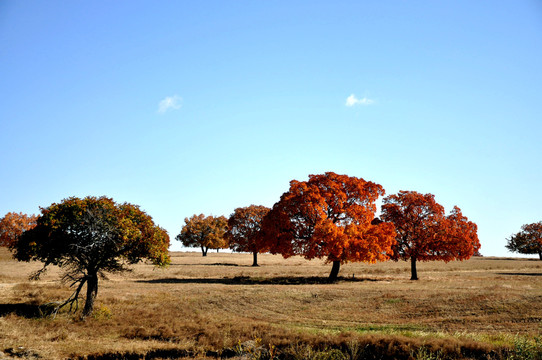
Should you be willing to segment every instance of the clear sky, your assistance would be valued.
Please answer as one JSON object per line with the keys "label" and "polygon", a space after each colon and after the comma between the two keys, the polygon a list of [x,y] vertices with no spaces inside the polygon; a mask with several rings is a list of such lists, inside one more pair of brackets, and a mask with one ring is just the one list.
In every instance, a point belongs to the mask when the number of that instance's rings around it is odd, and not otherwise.
{"label": "clear sky", "polygon": [[236,207],[258,204],[271,207],[289,187],[289,181],[331,171],[380,183],[389,195],[404,189],[433,194],[448,212],[455,204],[478,226],[483,255],[507,255],[505,238],[520,230],[521,224],[542,221],[542,2],[536,0],[370,1],[4,1],[0,2],[0,215],[11,211],[31,213],[69,196],[106,195],[118,201],[140,205],[172,237],[172,250],[181,249],[175,238],[187,217],[199,213],[229,216]]}

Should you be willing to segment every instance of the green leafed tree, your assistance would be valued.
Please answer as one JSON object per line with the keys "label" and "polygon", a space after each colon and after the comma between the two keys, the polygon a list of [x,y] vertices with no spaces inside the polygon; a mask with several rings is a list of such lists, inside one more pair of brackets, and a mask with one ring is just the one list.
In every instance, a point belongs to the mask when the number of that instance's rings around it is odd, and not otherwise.
{"label": "green leafed tree", "polygon": [[194,215],[189,218],[185,218],[185,224],[182,228],[180,233],[176,236],[176,240],[180,241],[185,247],[200,247],[202,251],[202,256],[207,256],[208,249],[219,249],[228,247],[225,235],[227,228],[227,218],[223,216],[216,217],[201,215]]}
{"label": "green leafed tree", "polygon": [[119,272],[127,270],[127,266],[146,259],[158,266],[166,266],[170,260],[168,252],[169,236],[165,230],[154,224],[153,219],[137,206],[128,203],[118,204],[110,198],[89,196],[82,199],[75,197],[65,199],[46,208],[42,208],[35,227],[23,233],[11,247],[15,258],[21,261],[37,260],[44,263],[44,267],[32,276],[37,279],[50,265],[55,265],[66,270],[63,280],[70,282],[75,289],[74,293],[63,303],[59,304],[57,309],[70,304],[70,310],[76,310],[80,292],[86,283],[86,300],[82,315],[83,319],[92,312],[98,291],[98,278],[108,272]]}
{"label": "green leafed tree", "polygon": [[516,234],[512,235],[508,240],[506,247],[508,250],[522,254],[538,254],[542,261],[542,221],[536,223],[526,224],[521,227],[522,230]]}

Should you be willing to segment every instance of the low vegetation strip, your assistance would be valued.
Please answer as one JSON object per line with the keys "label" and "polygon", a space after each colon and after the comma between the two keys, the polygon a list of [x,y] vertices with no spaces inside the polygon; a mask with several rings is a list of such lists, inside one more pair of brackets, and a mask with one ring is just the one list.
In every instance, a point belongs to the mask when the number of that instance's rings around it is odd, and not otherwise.
{"label": "low vegetation strip", "polygon": [[497,360],[526,359],[539,359],[542,355],[542,347],[538,344],[517,344],[513,349],[497,348],[473,342],[464,342],[444,340],[422,341],[415,339],[400,337],[377,337],[371,336],[357,339],[347,338],[341,338],[335,341],[320,341],[313,339],[312,343],[300,342],[298,338],[292,344],[277,346],[264,344],[261,339],[251,340],[241,343],[232,348],[228,348],[217,351],[193,351],[175,348],[163,349],[152,349],[142,353],[126,352],[117,352],[98,354],[94,354],[70,358],[74,360],[169,359],[191,358],[226,359],[294,360],[298,359],[333,360],[412,359],[426,360],[433,359],[493,359]]}

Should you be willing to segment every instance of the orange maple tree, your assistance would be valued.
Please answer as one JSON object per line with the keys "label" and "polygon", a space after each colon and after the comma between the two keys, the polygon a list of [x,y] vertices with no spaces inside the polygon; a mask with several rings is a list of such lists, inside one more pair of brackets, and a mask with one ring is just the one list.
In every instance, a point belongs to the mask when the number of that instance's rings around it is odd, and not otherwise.
{"label": "orange maple tree", "polygon": [[469,258],[481,248],[477,235],[477,226],[461,213],[459,208],[455,207],[448,216],[445,216],[444,207],[436,202],[433,194],[423,194],[413,191],[401,191],[397,194],[388,196],[383,201],[381,218],[385,221],[394,222],[397,235],[391,258],[395,260],[402,259],[411,261],[411,280],[418,280],[416,265],[417,261],[441,260],[447,262],[454,260],[464,260]]}
{"label": "orange maple tree", "polygon": [[264,219],[262,227],[267,248],[271,253],[282,254],[285,258],[295,255],[302,255],[307,259],[324,258],[333,264],[329,277],[332,281],[336,279],[342,263],[354,261],[371,263],[387,260],[395,238],[394,225],[388,222],[372,223],[376,210],[375,200],[385,193],[381,185],[354,177],[328,172],[322,175],[310,175],[308,181],[290,181],[290,190],[283,194]]}
{"label": "orange maple tree", "polygon": [[203,214],[195,215],[189,218],[185,218],[185,224],[182,228],[180,233],[176,236],[176,240],[181,241],[184,246],[189,247],[201,247],[202,252],[202,256],[207,256],[208,249],[214,249],[227,248],[228,246],[225,237],[225,233],[227,229],[227,218],[223,216],[213,217],[215,216],[206,216]]}
{"label": "orange maple tree", "polygon": [[36,221],[38,217],[35,215],[27,215],[22,213],[8,212],[0,221],[0,246],[11,247],[16,242],[18,238],[23,232],[32,228],[36,226]]}
{"label": "orange maple tree", "polygon": [[265,215],[269,212],[270,208],[260,205],[251,205],[247,207],[236,208],[230,216],[228,220],[228,229],[226,233],[226,238],[231,249],[238,252],[251,252],[253,255],[253,262],[252,266],[258,266],[257,255],[265,249],[265,244],[263,240],[261,229],[261,223]]}

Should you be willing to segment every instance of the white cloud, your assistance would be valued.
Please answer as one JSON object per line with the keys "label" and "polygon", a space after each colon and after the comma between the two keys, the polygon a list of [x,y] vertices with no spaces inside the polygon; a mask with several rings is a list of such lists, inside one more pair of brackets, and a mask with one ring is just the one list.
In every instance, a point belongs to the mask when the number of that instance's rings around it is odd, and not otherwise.
{"label": "white cloud", "polygon": [[370,105],[374,103],[374,100],[365,97],[360,99],[359,99],[353,94],[351,94],[346,100],[345,106],[351,107],[357,105]]}
{"label": "white cloud", "polygon": [[170,109],[176,110],[181,108],[182,104],[182,99],[181,97],[177,95],[172,95],[174,96],[169,96],[160,101],[158,107],[158,112],[160,113],[164,113]]}

